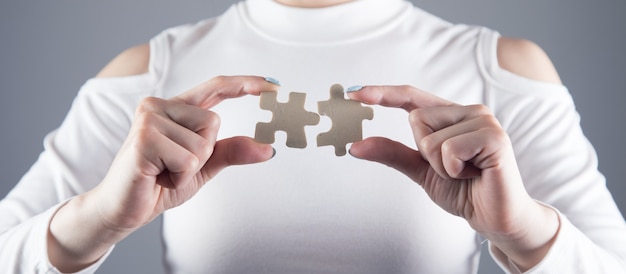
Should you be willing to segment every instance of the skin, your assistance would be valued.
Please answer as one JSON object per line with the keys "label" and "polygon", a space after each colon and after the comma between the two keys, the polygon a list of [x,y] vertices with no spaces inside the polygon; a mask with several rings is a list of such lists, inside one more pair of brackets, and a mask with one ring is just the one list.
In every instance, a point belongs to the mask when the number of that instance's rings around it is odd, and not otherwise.
{"label": "skin", "polygon": [[509,138],[489,109],[483,105],[463,106],[452,103],[410,86],[368,86],[357,92],[348,94],[350,98],[369,104],[405,109],[409,114],[409,121],[418,151],[386,138],[374,137],[352,144],[350,152],[354,157],[382,163],[398,170],[422,186],[434,202],[449,213],[463,218],[478,232],[509,257],[524,271],[537,264],[547,254],[558,229],[558,217],[554,211],[534,201],[526,192],[518,170]]}
{"label": "skin", "polygon": [[[114,245],[167,210],[185,202],[221,170],[231,165],[250,164],[269,160],[273,154],[271,146],[257,143],[247,137],[236,137],[216,141],[220,118],[210,109],[223,100],[249,95],[258,95],[260,91],[277,90],[276,86],[257,76],[221,77],[212,78],[201,85],[170,99],[147,98],[139,105],[130,132],[103,181],[93,190],[79,195],[60,208],[51,221],[48,238],[48,254],[53,265],[63,272],[75,272],[92,264]],[[491,112],[484,105],[462,106],[445,100],[411,86],[369,86],[349,94],[350,98],[367,104],[406,109],[418,151],[389,139],[374,137],[352,144],[350,152],[354,157],[382,163],[400,171],[424,188],[434,202],[450,213],[465,218],[472,227],[512,260],[524,272],[541,261],[550,248],[558,232],[559,220],[555,212],[533,200],[524,189],[509,138]],[[550,60],[540,47],[527,40],[501,38],[498,44],[498,60],[501,67],[519,75],[535,80],[559,84],[560,79]],[[124,51],[103,68],[97,77],[120,77],[147,73],[150,53],[149,45],[141,45]],[[275,0],[281,4],[306,8],[326,7],[350,1]]]}

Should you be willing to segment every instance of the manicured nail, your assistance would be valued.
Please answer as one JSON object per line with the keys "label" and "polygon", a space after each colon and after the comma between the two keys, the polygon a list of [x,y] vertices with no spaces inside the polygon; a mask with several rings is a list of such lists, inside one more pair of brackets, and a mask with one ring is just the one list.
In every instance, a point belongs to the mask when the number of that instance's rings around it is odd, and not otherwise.
{"label": "manicured nail", "polygon": [[267,82],[280,86],[281,84],[279,83],[281,82],[276,79],[271,77],[266,77],[264,78]]}
{"label": "manicured nail", "polygon": [[273,153],[270,159],[274,158],[274,157],[276,154],[276,149],[272,147],[273,151]]}
{"label": "manicured nail", "polygon": [[352,86],[347,89],[346,88],[346,93],[354,92],[362,89],[365,86],[359,85],[355,85],[357,86]]}

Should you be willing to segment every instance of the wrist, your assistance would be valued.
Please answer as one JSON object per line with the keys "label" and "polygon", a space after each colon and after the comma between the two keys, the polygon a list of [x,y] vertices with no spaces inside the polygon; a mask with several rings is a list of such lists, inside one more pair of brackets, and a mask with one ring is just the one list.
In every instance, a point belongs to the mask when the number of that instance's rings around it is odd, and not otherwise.
{"label": "wrist", "polygon": [[488,234],[484,235],[492,244],[492,246],[498,249],[508,257],[522,271],[527,271],[539,263],[545,256],[551,248],[558,233],[560,225],[558,214],[554,209],[533,200],[528,209],[519,220],[519,224],[518,228],[510,233],[504,234]]}
{"label": "wrist", "polygon": [[90,196],[90,191],[75,197],[59,208],[51,220],[49,225],[48,236],[48,254],[50,262],[58,269],[63,272],[75,272],[85,268],[97,261],[102,256],[115,244],[130,234],[133,231],[125,231],[112,229],[103,223]]}

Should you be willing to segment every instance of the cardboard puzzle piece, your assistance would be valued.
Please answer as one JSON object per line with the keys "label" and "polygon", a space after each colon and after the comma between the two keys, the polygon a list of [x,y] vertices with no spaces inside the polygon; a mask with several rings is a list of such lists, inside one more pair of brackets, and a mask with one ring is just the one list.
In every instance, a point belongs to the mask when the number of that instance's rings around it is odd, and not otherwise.
{"label": "cardboard puzzle piece", "polygon": [[275,131],[284,131],[287,135],[286,146],[294,148],[305,148],[307,144],[304,127],[308,125],[317,125],[320,119],[319,115],[313,112],[305,111],[304,106],[306,95],[305,93],[290,92],[288,103],[281,103],[277,102],[277,92],[262,92],[260,96],[260,105],[261,109],[268,110],[273,112],[272,120],[268,123],[260,122],[256,124],[255,139],[261,143],[272,144],[275,140]]}
{"label": "cardboard puzzle piece", "polygon": [[373,120],[373,108],[363,106],[360,102],[348,99],[345,99],[343,87],[337,83],[330,88],[330,99],[326,101],[322,101],[318,102],[318,110],[319,114],[328,116],[332,121],[332,127],[328,132],[320,133],[317,137],[317,147],[331,145],[335,147],[335,152],[336,156],[342,156],[346,154],[346,144],[362,140],[362,119]]}

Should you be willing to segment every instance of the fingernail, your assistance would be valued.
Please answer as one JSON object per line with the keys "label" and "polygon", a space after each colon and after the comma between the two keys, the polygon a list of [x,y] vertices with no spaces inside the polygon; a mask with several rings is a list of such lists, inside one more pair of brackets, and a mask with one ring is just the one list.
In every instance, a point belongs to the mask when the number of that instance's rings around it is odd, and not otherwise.
{"label": "fingernail", "polygon": [[264,78],[267,82],[280,86],[281,84],[279,83],[281,82],[276,79],[271,77],[266,77]]}
{"label": "fingernail", "polygon": [[357,86],[352,86],[347,89],[346,88],[346,93],[354,92],[362,89],[365,86],[359,85],[355,85]]}
{"label": "fingernail", "polygon": [[270,159],[274,158],[274,157],[276,154],[276,149],[272,147],[273,151],[273,153]]}

